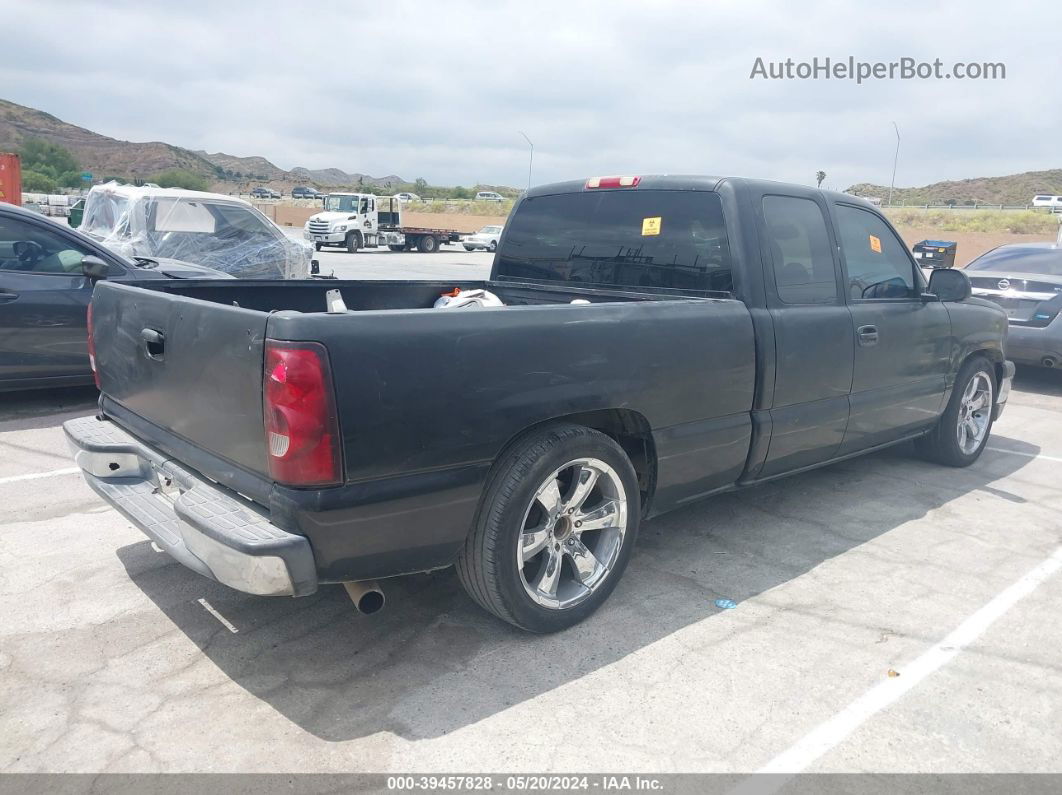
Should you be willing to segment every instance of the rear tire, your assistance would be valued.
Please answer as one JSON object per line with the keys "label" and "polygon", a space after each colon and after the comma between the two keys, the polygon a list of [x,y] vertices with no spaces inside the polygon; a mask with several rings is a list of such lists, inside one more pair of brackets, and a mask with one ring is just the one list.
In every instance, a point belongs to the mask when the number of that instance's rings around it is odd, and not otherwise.
{"label": "rear tire", "polygon": [[347,251],[350,253],[356,253],[361,247],[362,242],[361,233],[355,231],[347,234],[345,242]]}
{"label": "rear tire", "polygon": [[567,629],[589,616],[608,598],[625,570],[635,545],[641,510],[637,477],[629,458],[615,441],[600,432],[579,425],[557,424],[535,431],[511,446],[493,466],[473,527],[457,559],[456,570],[467,593],[488,612],[529,632],[546,633]]}
{"label": "rear tire", "polygon": [[438,242],[432,235],[422,235],[417,244],[418,250],[423,253],[434,253],[438,248]]}
{"label": "rear tire", "polygon": [[965,362],[959,371],[948,404],[933,430],[914,441],[920,455],[928,460],[947,466],[964,467],[971,465],[980,457],[991,433],[996,384],[994,367],[988,359],[982,356],[975,356]]}

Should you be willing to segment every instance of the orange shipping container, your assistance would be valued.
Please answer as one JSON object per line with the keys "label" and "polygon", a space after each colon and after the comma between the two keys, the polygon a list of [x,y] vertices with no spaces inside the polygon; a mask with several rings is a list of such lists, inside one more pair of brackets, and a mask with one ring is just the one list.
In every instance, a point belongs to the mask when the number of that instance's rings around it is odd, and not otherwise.
{"label": "orange shipping container", "polygon": [[0,201],[10,203],[21,207],[21,169],[19,155],[10,153],[0,153]]}

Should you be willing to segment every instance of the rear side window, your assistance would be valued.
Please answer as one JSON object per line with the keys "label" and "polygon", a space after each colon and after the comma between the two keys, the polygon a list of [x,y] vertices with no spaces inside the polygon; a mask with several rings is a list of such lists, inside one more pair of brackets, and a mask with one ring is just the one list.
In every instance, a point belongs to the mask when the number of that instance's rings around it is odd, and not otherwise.
{"label": "rear side window", "polygon": [[549,195],[525,199],[507,226],[505,240],[496,260],[495,273],[498,278],[515,278],[599,286],[668,289],[686,293],[733,292],[730,254],[719,195],[702,191],[663,191],[634,189]]}
{"label": "rear side window", "polygon": [[813,304],[834,303],[837,299],[837,288],[833,257],[824,216],[818,204],[810,199],[780,196],[766,196],[761,203],[766,224],[778,298],[785,304]]}
{"label": "rear side window", "polygon": [[850,297],[856,299],[890,299],[915,297],[913,263],[903,243],[878,216],[865,210],[845,205],[836,205],[840,242],[846,266]]}

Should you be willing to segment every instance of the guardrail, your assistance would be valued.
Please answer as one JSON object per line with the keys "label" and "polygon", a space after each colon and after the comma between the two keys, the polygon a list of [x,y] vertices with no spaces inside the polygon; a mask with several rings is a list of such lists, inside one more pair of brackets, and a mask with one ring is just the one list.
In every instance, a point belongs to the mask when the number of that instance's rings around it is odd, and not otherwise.
{"label": "guardrail", "polygon": [[881,203],[878,207],[882,209],[947,210],[993,210],[1016,211],[1032,211],[1050,213],[1062,212],[1062,207],[1053,207],[1033,206],[1032,204],[1016,205],[976,203],[971,205],[947,204],[889,204]]}

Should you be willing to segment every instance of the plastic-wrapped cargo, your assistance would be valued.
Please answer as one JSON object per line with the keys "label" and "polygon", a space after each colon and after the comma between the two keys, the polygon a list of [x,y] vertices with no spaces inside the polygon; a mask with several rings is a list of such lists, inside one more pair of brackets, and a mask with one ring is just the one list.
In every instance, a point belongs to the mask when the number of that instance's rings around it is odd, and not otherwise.
{"label": "plastic-wrapped cargo", "polygon": [[127,257],[167,258],[207,266],[243,279],[281,279],[308,278],[312,247],[308,242],[289,237],[273,222],[245,201],[225,195],[179,189],[122,185],[112,182],[91,188],[86,200],[80,230]]}

